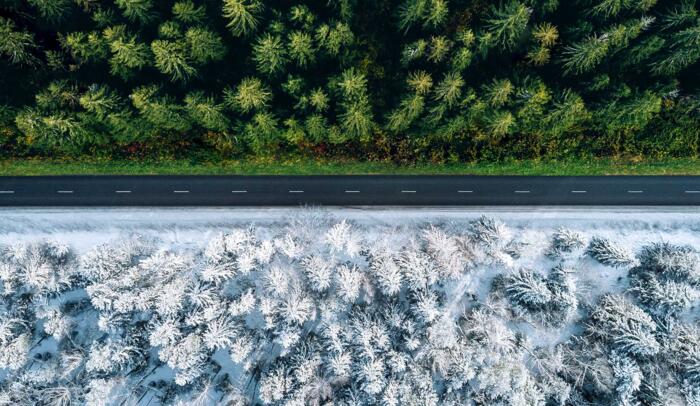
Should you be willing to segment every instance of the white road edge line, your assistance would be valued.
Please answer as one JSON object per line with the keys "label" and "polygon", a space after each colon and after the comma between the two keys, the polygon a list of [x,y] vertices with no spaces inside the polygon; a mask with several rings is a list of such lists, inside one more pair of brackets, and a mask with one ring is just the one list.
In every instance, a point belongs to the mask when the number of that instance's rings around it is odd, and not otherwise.
{"label": "white road edge line", "polygon": [[58,190],[57,193],[60,194],[71,194],[75,192],[72,190]]}
{"label": "white road edge line", "polygon": [[238,194],[243,193],[247,193],[247,190],[233,190],[232,193]]}
{"label": "white road edge line", "polygon": [[514,191],[514,193],[525,194],[530,193],[530,190],[518,190]]}
{"label": "white road edge line", "polygon": [[628,193],[639,194],[644,192],[641,190],[629,190],[627,191]]}
{"label": "white road edge line", "polygon": [[402,190],[401,193],[416,193],[416,191],[414,190]]}
{"label": "white road edge line", "polygon": [[588,192],[584,190],[572,190],[571,193],[581,194],[586,193]]}
{"label": "white road edge line", "polygon": [[0,194],[14,194],[15,192],[16,191],[10,190],[0,190]]}
{"label": "white road edge line", "polygon": [[173,193],[182,194],[190,193],[190,191],[188,190],[174,190]]}
{"label": "white road edge line", "polygon": [[304,191],[302,190],[290,190],[287,192],[292,193],[304,193]]}
{"label": "white road edge line", "polygon": [[360,193],[360,191],[358,190],[345,190],[345,193]]}
{"label": "white road edge line", "polygon": [[461,193],[473,193],[473,191],[471,190],[459,190],[456,192]]}

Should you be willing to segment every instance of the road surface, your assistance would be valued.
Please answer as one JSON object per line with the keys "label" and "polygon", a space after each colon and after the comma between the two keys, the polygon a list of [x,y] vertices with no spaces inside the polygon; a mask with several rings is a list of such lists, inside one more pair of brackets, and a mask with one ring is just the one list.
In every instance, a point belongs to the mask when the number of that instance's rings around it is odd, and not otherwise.
{"label": "road surface", "polygon": [[700,205],[700,176],[648,176],[565,177],[470,176],[57,176],[53,177],[0,177],[0,206],[231,206],[366,205],[449,206],[484,205]]}

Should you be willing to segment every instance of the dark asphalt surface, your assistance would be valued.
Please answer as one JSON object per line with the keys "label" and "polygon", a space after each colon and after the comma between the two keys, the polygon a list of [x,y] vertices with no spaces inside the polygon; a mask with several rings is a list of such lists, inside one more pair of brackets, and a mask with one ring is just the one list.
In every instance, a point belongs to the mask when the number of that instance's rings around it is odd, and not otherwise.
{"label": "dark asphalt surface", "polygon": [[466,176],[57,176],[53,177],[0,177],[0,206],[264,206],[333,205],[349,206],[364,205],[445,206],[489,205],[700,205],[700,176],[642,176],[572,177]]}

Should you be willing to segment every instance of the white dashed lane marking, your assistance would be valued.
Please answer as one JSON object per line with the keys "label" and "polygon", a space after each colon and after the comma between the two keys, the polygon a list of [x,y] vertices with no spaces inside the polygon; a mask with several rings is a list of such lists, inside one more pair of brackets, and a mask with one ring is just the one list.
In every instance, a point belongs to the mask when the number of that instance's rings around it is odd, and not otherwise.
{"label": "white dashed lane marking", "polygon": [[0,194],[14,194],[15,192],[16,191],[10,190],[0,190]]}
{"label": "white dashed lane marking", "polygon": [[641,190],[628,190],[627,192],[631,194],[640,194],[644,192]]}
{"label": "white dashed lane marking", "polygon": [[517,190],[513,192],[515,193],[522,194],[526,194],[530,193],[530,190]]}
{"label": "white dashed lane marking", "polygon": [[473,193],[473,191],[471,190],[458,190],[458,193]]}
{"label": "white dashed lane marking", "polygon": [[401,193],[416,193],[416,191],[414,190],[402,190]]}
{"label": "white dashed lane marking", "polygon": [[304,191],[302,190],[289,190],[289,193],[293,193],[297,194],[300,193],[304,193]]}
{"label": "white dashed lane marking", "polygon": [[247,193],[247,190],[233,190],[232,193],[237,194]]}
{"label": "white dashed lane marking", "polygon": [[584,194],[588,192],[584,190],[583,190],[572,190],[571,193],[578,194]]}
{"label": "white dashed lane marking", "polygon": [[345,193],[360,193],[360,191],[358,190],[346,190]]}
{"label": "white dashed lane marking", "polygon": [[700,194],[700,190],[686,190],[685,193],[690,194]]}
{"label": "white dashed lane marking", "polygon": [[58,190],[57,193],[60,194],[72,194],[75,192],[72,190]]}
{"label": "white dashed lane marking", "polygon": [[188,190],[174,190],[173,193],[180,194],[186,194],[191,192]]}
{"label": "white dashed lane marking", "polygon": [[120,194],[128,194],[132,192],[129,190],[116,190],[115,193]]}

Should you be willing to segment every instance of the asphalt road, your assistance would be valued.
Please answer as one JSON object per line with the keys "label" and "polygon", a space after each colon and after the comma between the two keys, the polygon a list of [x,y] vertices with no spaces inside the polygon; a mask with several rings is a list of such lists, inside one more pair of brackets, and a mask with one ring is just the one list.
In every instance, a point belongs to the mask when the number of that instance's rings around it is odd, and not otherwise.
{"label": "asphalt road", "polygon": [[475,205],[700,205],[700,176],[652,176],[648,177],[626,176],[587,177],[391,176],[57,176],[53,177],[0,177],[0,206],[225,206],[372,205],[437,205],[452,206]]}

